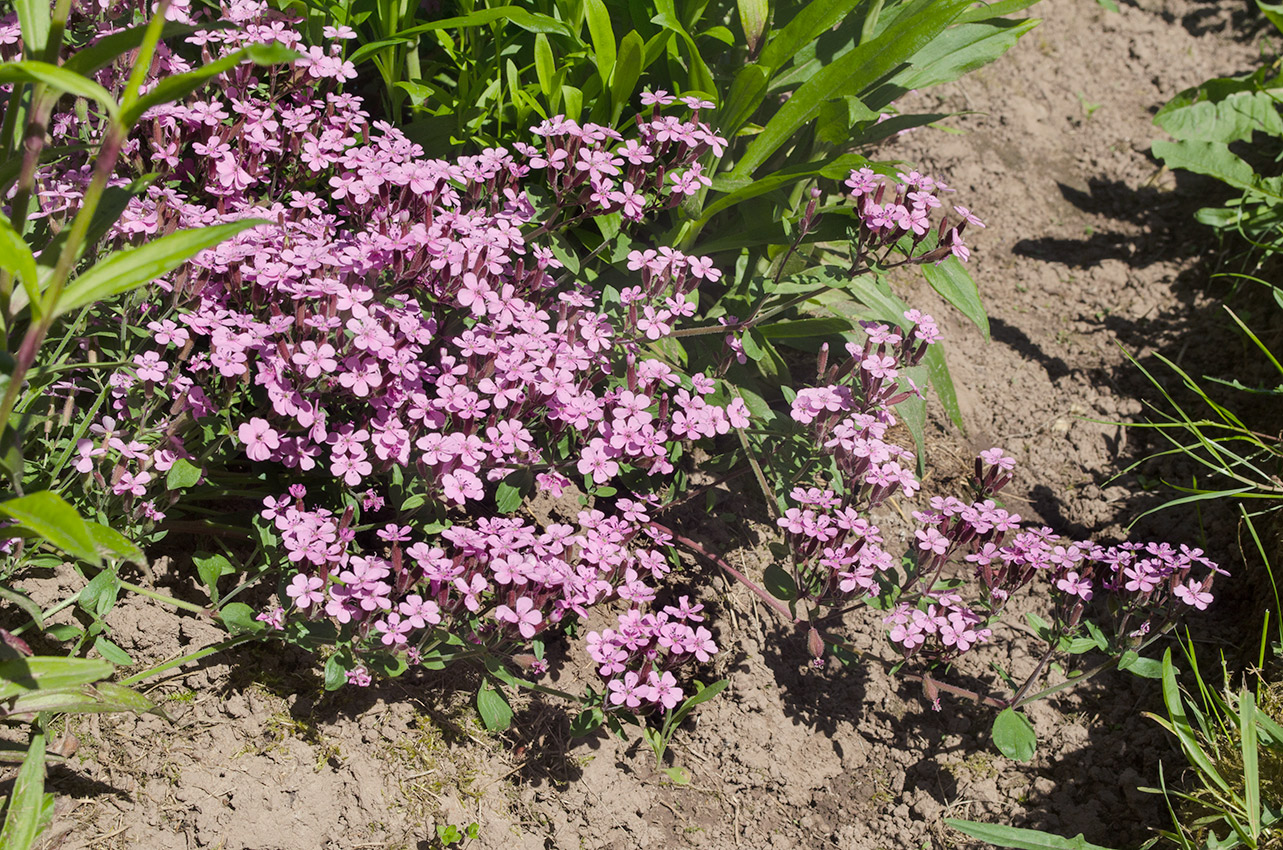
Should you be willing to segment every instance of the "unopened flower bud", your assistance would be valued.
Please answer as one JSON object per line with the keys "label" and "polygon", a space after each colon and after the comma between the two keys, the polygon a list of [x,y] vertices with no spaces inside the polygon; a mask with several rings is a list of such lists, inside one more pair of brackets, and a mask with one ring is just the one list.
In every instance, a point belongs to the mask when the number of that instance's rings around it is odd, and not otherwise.
{"label": "unopened flower bud", "polygon": [[809,628],[808,639],[808,649],[816,666],[822,666],[825,648],[824,640],[816,628],[813,626]]}

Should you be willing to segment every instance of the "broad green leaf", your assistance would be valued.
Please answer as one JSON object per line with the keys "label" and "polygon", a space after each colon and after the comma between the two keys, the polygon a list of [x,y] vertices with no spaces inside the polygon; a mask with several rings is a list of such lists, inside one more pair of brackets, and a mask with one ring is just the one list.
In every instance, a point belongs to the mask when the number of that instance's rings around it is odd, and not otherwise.
{"label": "broad green leaf", "polygon": [[984,339],[988,343],[990,336],[989,322],[976,285],[966,268],[956,256],[950,256],[938,264],[925,263],[920,266],[921,271],[932,288],[971,321],[982,333]]}
{"label": "broad green leaf", "polygon": [[1127,650],[1120,658],[1117,665],[1119,670],[1126,670],[1141,678],[1152,679],[1162,679],[1162,663],[1158,660],[1141,656],[1133,650]]}
{"label": "broad green leaf", "polygon": [[[916,467],[917,476],[922,477],[925,473],[925,428],[927,415],[925,399],[919,395],[913,395],[898,404],[895,409],[901,421],[909,431],[914,443],[917,460]],[[922,365],[902,370],[900,377],[900,390],[910,391],[909,380],[922,391],[926,378],[926,368]]]}
{"label": "broad green leaf", "polygon": [[1283,194],[1265,191],[1250,165],[1230,151],[1225,143],[1189,141],[1174,142],[1156,141],[1151,146],[1152,152],[1170,168],[1179,168],[1214,177],[1237,189],[1249,191],[1259,191],[1278,200],[1283,200]]}
{"label": "broad green leaf", "polygon": [[604,714],[598,706],[582,710],[571,722],[569,730],[571,737],[582,737],[596,731],[602,724],[604,720]]}
{"label": "broad green leaf", "polygon": [[1264,16],[1283,34],[1283,3],[1268,3],[1263,0],[1256,0],[1256,4]]}
{"label": "broad green leaf", "polygon": [[1000,712],[995,718],[992,731],[994,744],[1003,755],[1016,761],[1024,762],[1032,758],[1036,749],[1037,739],[1033,726],[1026,716],[1015,709],[1009,707]]}
{"label": "broad green leaf", "polygon": [[602,0],[582,0],[586,11],[586,18],[599,77],[604,83],[610,80],[616,57],[616,42],[608,11]]}
{"label": "broad green leaf", "polygon": [[629,105],[642,70],[644,43],[640,35],[635,31],[629,31],[621,41],[610,81],[610,86],[612,109],[611,118],[612,124],[617,123],[624,109]]}
{"label": "broad green leaf", "polygon": [[100,104],[111,119],[115,120],[119,113],[119,106],[109,91],[92,80],[58,66],[39,61],[28,60],[0,64],[0,84],[9,84],[23,82],[42,83],[55,90],[87,98]]}
{"label": "broad green leaf", "polygon": [[96,619],[100,619],[113,607],[118,597],[120,582],[115,572],[106,568],[93,578],[79,593],[77,597],[77,603],[80,608]]}
{"label": "broad green leaf", "polygon": [[120,250],[97,263],[73,281],[61,295],[52,312],[59,315],[147,284],[180,266],[202,251],[212,247],[245,230],[270,223],[260,219],[248,219],[210,227],[181,230],[139,246]]}
{"label": "broad green leaf", "polygon": [[42,491],[0,503],[0,512],[18,521],[21,525],[37,534],[53,545],[67,553],[94,565],[100,565],[101,561],[92,534],[76,510],[59,496],[49,491]]}
{"label": "broad green leaf", "polygon": [[1161,108],[1153,119],[1156,125],[1179,140],[1230,143],[1237,141],[1250,141],[1253,133],[1259,131],[1275,137],[1283,136],[1283,121],[1278,108],[1279,99],[1283,94],[1283,76],[1267,78],[1267,68],[1256,73],[1248,76],[1212,79],[1180,93]]}
{"label": "broad green leaf", "polygon": [[167,472],[166,485],[169,490],[185,489],[196,485],[200,480],[203,474],[202,470],[183,458],[178,458]]}
{"label": "broad green leaf", "polygon": [[851,170],[865,166],[870,162],[859,154],[844,154],[819,163],[801,163],[789,166],[755,179],[748,175],[722,175],[713,182],[713,191],[729,193],[704,209],[700,219],[701,223],[706,222],[719,212],[749,199],[760,196],[803,180],[819,176],[831,179],[845,178]]}
{"label": "broad green leaf", "polygon": [[38,733],[33,736],[24,761],[15,779],[4,824],[0,832],[0,848],[7,850],[30,850],[44,826],[44,809],[45,739],[43,734]]}
{"label": "broad green leaf", "polygon": [[94,685],[87,684],[72,688],[53,691],[38,691],[20,696],[14,700],[10,712],[14,715],[22,715],[46,711],[65,713],[97,713],[129,711],[141,714],[155,710],[155,704],[134,690],[109,682],[100,682]]}
{"label": "broad green leaf", "polygon": [[490,731],[500,731],[505,730],[509,727],[513,714],[512,709],[503,693],[494,688],[490,681],[485,680],[478,691],[476,701],[478,713],[485,727]]}
{"label": "broad green leaf", "polygon": [[0,268],[20,281],[29,299],[38,296],[39,288],[39,279],[35,257],[23,238],[12,227],[7,217],[0,215]]}
{"label": "broad green leaf", "polygon": [[773,322],[761,325],[758,329],[763,336],[773,340],[806,338],[817,339],[821,337],[841,334],[852,330],[848,320],[836,318],[805,318],[794,320]]}
{"label": "broad green leaf", "polygon": [[7,700],[18,695],[39,690],[56,690],[74,687],[99,681],[112,675],[115,666],[105,660],[48,656],[35,656],[10,659],[0,662],[0,700]]}
{"label": "broad green leaf", "polygon": [[1035,830],[1019,828],[1003,825],[945,819],[945,824],[971,837],[998,847],[1011,848],[1018,850],[1109,850],[1109,848],[1087,842],[1081,833],[1073,838],[1066,838]]}
{"label": "broad green leaf", "polygon": [[800,129],[814,118],[822,103],[836,96],[861,93],[872,88],[904,63],[909,62],[948,26],[953,19],[970,4],[970,0],[912,0],[896,21],[896,25],[870,42],[862,44],[825,66],[794,92],[779,108],[760,134],[756,136],[732,171],[735,177],[749,177]]}
{"label": "broad green leaf", "polygon": [[750,56],[756,55],[766,28],[771,11],[769,0],[737,0],[740,25],[745,37]]}
{"label": "broad green leaf", "polygon": [[202,65],[189,72],[162,77],[154,87],[125,108],[121,114],[121,122],[127,127],[133,127],[148,110],[156,106],[180,100],[209,82],[214,78],[248,60],[260,65],[289,63],[299,58],[299,54],[275,42],[270,44],[256,44],[248,46],[214,62]]}
{"label": "broad green leaf", "polygon": [[[228,631],[234,635],[255,633],[263,631],[267,626],[264,622],[256,620],[253,609],[245,603],[232,602],[219,609],[218,614]],[[327,689],[329,672],[327,668]]]}
{"label": "broad green leaf", "polygon": [[323,687],[327,691],[337,690],[347,683],[347,667],[344,662],[346,657],[344,653],[336,652],[327,659],[324,669]]}
{"label": "broad green leaf", "polygon": [[52,4],[46,0],[14,0],[23,42],[25,55],[30,58],[43,54],[46,48],[51,24],[51,14]]}
{"label": "broad green leaf", "polygon": [[553,91],[553,83],[555,72],[555,63],[550,43],[546,34],[540,32],[536,35],[534,51],[536,75],[541,91],[545,98],[550,98]]}
{"label": "broad green leaf", "polygon": [[146,557],[142,549],[114,529],[95,521],[87,521],[86,523],[97,550],[104,557],[133,563],[145,567],[147,563]]}
{"label": "broad green leaf", "polygon": [[861,0],[812,0],[782,28],[772,32],[759,59],[759,64],[773,71],[783,67],[795,57],[802,49],[843,20],[860,4]]}
{"label": "broad green leaf", "polygon": [[763,585],[772,596],[783,601],[790,601],[796,599],[798,595],[798,590],[794,579],[785,569],[773,563],[764,570]]}
{"label": "broad green leaf", "polygon": [[849,139],[852,128],[861,123],[877,121],[880,114],[870,109],[858,98],[852,95],[847,95],[827,101],[821,105],[818,116],[814,124],[816,137],[827,144],[838,146],[843,144]]}
{"label": "broad green leaf", "polygon": [[520,469],[510,474],[497,485],[496,494],[496,506],[499,512],[506,515],[514,513],[521,507],[525,494],[530,488],[533,483],[533,477],[528,469]]}
{"label": "broad green leaf", "polygon": [[198,574],[209,593],[213,604],[217,606],[220,596],[217,586],[218,581],[222,576],[234,573],[234,568],[225,556],[219,554],[197,553],[192,556],[192,561],[196,565]]}

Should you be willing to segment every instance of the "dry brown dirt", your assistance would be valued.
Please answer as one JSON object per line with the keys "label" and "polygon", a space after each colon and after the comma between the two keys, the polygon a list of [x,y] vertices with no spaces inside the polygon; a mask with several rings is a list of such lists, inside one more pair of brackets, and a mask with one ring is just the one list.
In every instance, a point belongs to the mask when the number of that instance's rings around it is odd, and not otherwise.
{"label": "dry brown dirt", "polygon": [[[1165,816],[1158,800],[1135,789],[1156,782],[1158,760],[1175,751],[1142,710],[1158,708],[1153,683],[1115,674],[1030,711],[1041,742],[1034,761],[1020,765],[997,754],[988,741],[990,711],[946,698],[942,711],[932,712],[916,687],[889,678],[878,664],[810,670],[803,638],[783,629],[748,592],[718,581],[701,591],[718,613],[721,675],[731,682],[724,695],[701,708],[675,739],[672,758],[694,776],[686,788],[669,784],[648,750],[604,736],[570,741],[563,707],[528,701],[505,736],[485,734],[467,703],[468,675],[413,679],[325,696],[308,657],[266,646],[228,653],[160,680],[150,691],[172,718],[111,716],[70,721],[79,749],[49,776],[59,804],[44,848],[284,850],[433,847],[436,824],[478,822],[477,848],[883,848],[968,846],[942,819],[963,816],[1074,833],[1111,846],[1136,846]],[[1138,432],[1093,420],[1137,420],[1152,393],[1125,354],[1218,358],[1202,265],[1211,243],[1190,219],[1209,185],[1161,173],[1148,153],[1152,111],[1169,97],[1205,78],[1256,68],[1259,35],[1238,16],[1244,3],[1138,0],[1110,15],[1090,0],[1048,0],[1031,10],[1044,21],[1003,59],[957,83],[916,97],[921,111],[969,111],[947,123],[957,134],[925,129],[901,136],[882,151],[947,179],[989,226],[975,234],[973,270],[993,322],[990,344],[921,284],[908,282],[905,299],[941,318],[968,431],[934,425],[927,493],[963,473],[973,450],[1003,445],[1021,464],[1010,494],[1022,513],[1072,535],[1119,539],[1128,521],[1157,498],[1136,475],[1109,479],[1146,449]],[[134,596],[110,614],[116,640],[146,664],[221,640],[220,629]],[[760,571],[770,528],[746,517],[731,493],[703,535],[739,568]],[[1173,511],[1159,515],[1132,532],[1198,543],[1204,533],[1230,563],[1232,526]],[[1025,635],[1013,628],[967,662],[961,676],[989,683],[992,660],[1019,671],[1031,667]],[[1239,596],[1231,588],[1199,629],[1218,636],[1235,620]],[[857,645],[890,658],[871,618],[846,630]],[[61,577],[45,576],[29,588],[55,594]]]}

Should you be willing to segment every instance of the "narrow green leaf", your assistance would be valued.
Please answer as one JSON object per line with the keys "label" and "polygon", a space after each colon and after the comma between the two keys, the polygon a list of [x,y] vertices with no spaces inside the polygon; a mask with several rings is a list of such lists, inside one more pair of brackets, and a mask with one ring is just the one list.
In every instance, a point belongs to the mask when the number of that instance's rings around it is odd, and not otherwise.
{"label": "narrow green leaf", "polygon": [[524,30],[540,34],[554,34],[573,39],[576,35],[567,24],[546,15],[530,12],[517,6],[504,6],[488,9],[482,9],[467,15],[439,19],[390,34],[388,38],[365,44],[349,55],[348,60],[358,65],[390,46],[413,41],[425,33],[436,31],[454,32],[503,20],[510,22]]}
{"label": "narrow green leaf", "polygon": [[617,122],[623,111],[630,103],[642,70],[644,43],[640,35],[634,30],[625,35],[620,45],[610,82],[612,110],[612,124]]}
{"label": "narrow green leaf", "polygon": [[765,98],[770,77],[768,69],[756,64],[749,64],[739,71],[732,82],[729,92],[717,116],[717,125],[719,132],[730,138],[738,132],[757,110]]}
{"label": "narrow green leaf", "polygon": [[101,562],[92,534],[79,514],[64,499],[49,491],[42,491],[0,503],[0,511],[63,551],[96,566]]}
{"label": "narrow green leaf", "polygon": [[737,0],[737,6],[741,28],[744,34],[750,56],[756,54],[765,31],[771,10],[769,0]]}
{"label": "narrow green leaf", "polygon": [[968,73],[991,63],[1007,52],[1017,41],[1040,23],[1040,19],[1010,20],[997,18],[981,22],[958,24],[943,32],[915,56],[911,66],[892,77],[882,98],[873,98],[872,106],[876,109],[886,105],[904,91],[920,90],[956,80]]}
{"label": "narrow green leaf", "polygon": [[[88,76],[140,46],[148,27],[148,23],[141,23],[98,39],[91,45],[81,48],[61,66],[66,69],[81,75]],[[195,32],[236,28],[232,21],[207,21],[197,25],[184,24],[167,20],[162,29],[161,40],[189,35]]]}
{"label": "narrow green leaf", "polygon": [[817,114],[821,104],[835,96],[853,94],[857,96],[874,86],[903,64],[910,61],[940,33],[970,4],[972,0],[912,0],[896,21],[896,25],[869,42],[860,45],[822,68],[792,94],[755,138],[731,172],[737,177],[748,177]]}
{"label": "narrow green leaf", "polygon": [[10,659],[0,662],[0,700],[7,700],[20,694],[38,690],[58,690],[96,682],[111,676],[114,670],[114,666],[105,660],[48,656],[36,656]]}
{"label": "narrow green leaf", "polygon": [[24,46],[24,54],[29,58],[41,55],[46,47],[50,29],[52,4],[46,0],[15,0],[15,4]]}
{"label": "narrow green leaf", "polygon": [[986,343],[990,337],[990,328],[986,312],[979,296],[978,287],[961,261],[956,256],[950,256],[938,264],[926,263],[920,266],[921,271],[932,288],[971,321],[981,331]]}
{"label": "narrow green leaf", "polygon": [[25,759],[15,779],[4,824],[0,832],[0,846],[6,850],[30,850],[43,827],[45,756],[45,739],[43,734],[37,733],[33,737]]}
{"label": "narrow green leaf", "polygon": [[952,377],[947,364],[945,345],[939,341],[929,346],[923,360],[928,369],[930,383],[950,420],[958,427],[966,430]]}
{"label": "narrow green leaf", "polygon": [[16,589],[0,584],[0,599],[6,600],[26,613],[31,617],[37,628],[43,631],[45,627],[43,620],[41,607],[26,594]]}
{"label": "narrow green leaf", "polygon": [[759,64],[774,71],[792,61],[796,55],[821,35],[830,30],[841,21],[860,4],[861,0],[811,0],[782,29],[772,32],[759,59]]}
{"label": "narrow green leaf", "polygon": [[553,83],[555,72],[555,62],[549,40],[545,33],[537,33],[535,41],[534,54],[536,75],[542,93],[546,99],[551,98],[553,90]]}
{"label": "narrow green leaf", "polygon": [[97,713],[129,711],[141,714],[155,710],[155,704],[137,692],[110,682],[100,682],[95,685],[84,684],[78,687],[52,691],[41,690],[20,696],[13,701],[10,711],[11,715],[26,715],[47,711],[65,713]]}
{"label": "narrow green leaf", "polygon": [[53,310],[53,315],[59,315],[147,284],[180,266],[202,251],[212,247],[245,230],[270,223],[260,219],[248,219],[210,227],[181,230],[139,246],[120,250],[97,263],[74,280],[62,294]]}
{"label": "narrow green leaf", "polygon": [[955,24],[973,23],[1007,16],[1023,10],[1036,4],[1040,0],[997,0],[976,7],[962,14],[955,19]]}
{"label": "narrow green leaf", "polygon": [[616,42],[608,11],[602,0],[583,0],[588,27],[599,77],[604,84],[610,80],[616,57]]}
{"label": "narrow green leaf", "polygon": [[1171,648],[1164,651],[1162,675],[1163,695],[1171,723],[1162,724],[1177,737],[1190,762],[1202,775],[1205,779],[1209,780],[1224,792],[1234,795],[1230,786],[1217,770],[1209,757],[1199,744],[1195,733],[1189,722],[1175,677],[1175,669],[1171,661]]}
{"label": "narrow green leaf", "polygon": [[1032,758],[1036,750],[1037,738],[1032,724],[1025,715],[1010,707],[1000,712],[994,720],[992,732],[995,745],[1003,755],[1016,761],[1024,762]]}
{"label": "narrow green leaf", "polygon": [[490,682],[485,680],[478,691],[476,701],[478,713],[485,727],[490,731],[504,731],[510,726],[513,714],[511,706],[502,692],[494,688]]}
{"label": "narrow green leaf", "polygon": [[1244,689],[1239,695],[1239,722],[1240,744],[1243,766],[1245,804],[1247,820],[1247,828],[1253,839],[1254,845],[1261,832],[1261,792],[1258,760],[1256,703],[1250,690]]}
{"label": "narrow green leaf", "polygon": [[28,298],[38,297],[39,287],[39,279],[36,262],[33,252],[20,235],[14,230],[7,217],[0,215],[0,268],[20,281],[26,292]]}
{"label": "narrow green leaf", "polygon": [[1018,850],[1109,850],[1109,848],[1087,842],[1081,833],[1073,838],[1066,838],[1035,830],[1012,827],[1005,825],[945,819],[947,825],[971,837],[998,847],[1011,848]]}
{"label": "narrow green leaf", "polygon": [[1269,3],[1264,0],[1256,0],[1256,4],[1264,16],[1283,34],[1283,3]]}
{"label": "narrow green leaf", "polygon": [[119,113],[119,107],[111,93],[100,85],[92,80],[58,66],[39,61],[28,60],[0,64],[0,84],[9,84],[23,82],[42,83],[55,90],[87,98],[96,102],[104,108],[110,118],[115,120]]}

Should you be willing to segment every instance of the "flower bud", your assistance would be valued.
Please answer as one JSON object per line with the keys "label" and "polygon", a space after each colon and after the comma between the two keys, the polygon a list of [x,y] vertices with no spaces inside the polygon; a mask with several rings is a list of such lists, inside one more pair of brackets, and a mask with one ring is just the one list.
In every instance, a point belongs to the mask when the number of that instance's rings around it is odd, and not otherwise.
{"label": "flower bud", "polygon": [[824,640],[816,628],[813,626],[809,628],[808,639],[808,649],[813,659],[813,665],[822,667],[825,648]]}

